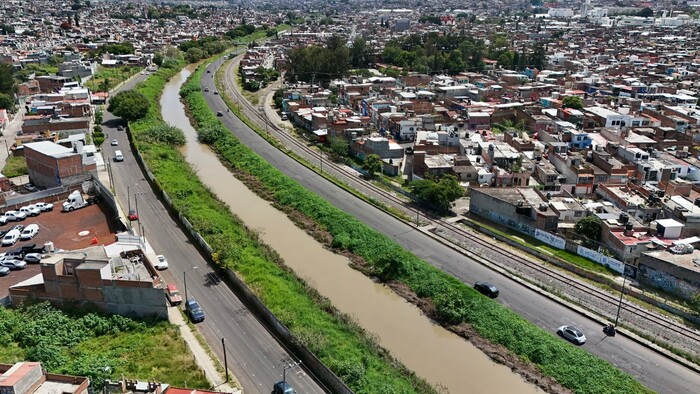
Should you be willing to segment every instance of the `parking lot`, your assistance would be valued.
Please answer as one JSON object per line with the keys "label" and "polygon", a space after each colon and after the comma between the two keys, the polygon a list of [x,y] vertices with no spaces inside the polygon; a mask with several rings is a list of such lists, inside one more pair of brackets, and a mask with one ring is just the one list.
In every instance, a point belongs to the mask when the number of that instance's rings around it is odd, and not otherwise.
{"label": "parking lot", "polygon": [[[24,221],[8,223],[0,226],[0,230],[7,231],[17,224],[26,225],[36,223],[39,227],[39,233],[30,240],[20,241],[12,246],[0,247],[0,252],[6,252],[26,245],[35,244],[39,247],[43,246],[46,241],[53,241],[55,249],[75,250],[90,246],[95,238],[98,244],[110,244],[116,241],[115,233],[120,231],[118,222],[108,207],[103,204],[92,205],[70,212],[61,212],[61,202],[57,202],[52,212],[45,212],[35,217],[29,217]],[[10,286],[27,279],[40,272],[38,264],[30,264],[23,270],[11,271],[9,275],[0,278],[0,299],[6,297]]]}

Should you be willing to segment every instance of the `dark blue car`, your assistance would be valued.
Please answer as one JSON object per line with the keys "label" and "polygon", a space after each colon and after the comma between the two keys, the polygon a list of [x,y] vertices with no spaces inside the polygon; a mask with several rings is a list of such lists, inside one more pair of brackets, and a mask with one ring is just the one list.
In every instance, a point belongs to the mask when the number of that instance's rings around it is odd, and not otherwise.
{"label": "dark blue car", "polygon": [[190,318],[193,323],[196,323],[204,321],[205,317],[203,310],[195,299],[190,299],[186,301],[186,311]]}

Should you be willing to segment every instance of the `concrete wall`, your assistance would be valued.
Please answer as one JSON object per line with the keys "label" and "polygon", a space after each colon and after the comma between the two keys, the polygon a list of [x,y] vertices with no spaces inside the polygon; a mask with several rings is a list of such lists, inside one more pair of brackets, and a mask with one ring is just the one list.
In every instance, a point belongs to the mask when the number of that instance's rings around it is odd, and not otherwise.
{"label": "concrete wall", "polygon": [[109,313],[143,318],[157,316],[162,319],[167,319],[167,311],[165,293],[165,289],[132,287],[123,287],[120,282],[120,286],[114,285],[103,287],[103,293],[105,309]]}
{"label": "concrete wall", "polygon": [[534,237],[536,226],[535,221],[528,217],[515,212],[515,208],[512,204],[497,200],[485,194],[479,192],[478,189],[472,189],[470,196],[470,212],[477,215],[485,218],[493,222],[506,226]]}

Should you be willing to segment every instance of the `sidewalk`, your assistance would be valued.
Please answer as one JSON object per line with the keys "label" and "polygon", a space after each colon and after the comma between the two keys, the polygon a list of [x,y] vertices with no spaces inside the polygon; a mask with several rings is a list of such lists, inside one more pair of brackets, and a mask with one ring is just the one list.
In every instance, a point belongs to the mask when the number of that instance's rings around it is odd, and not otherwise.
{"label": "sidewalk", "polygon": [[12,121],[7,126],[0,137],[0,169],[4,168],[8,158],[8,149],[14,144],[17,134],[21,129],[25,112],[26,112],[24,105],[19,105],[19,110],[14,116]]}
{"label": "sidewalk", "polygon": [[225,379],[217,370],[215,362],[201,345],[185,321],[182,315],[177,307],[168,307],[168,315],[170,323],[179,327],[181,335],[187,344],[197,363],[204,372],[207,379],[212,386],[213,391],[242,394],[244,392],[236,386],[240,386],[233,375],[229,371],[229,376],[234,386],[228,383],[222,383]]}

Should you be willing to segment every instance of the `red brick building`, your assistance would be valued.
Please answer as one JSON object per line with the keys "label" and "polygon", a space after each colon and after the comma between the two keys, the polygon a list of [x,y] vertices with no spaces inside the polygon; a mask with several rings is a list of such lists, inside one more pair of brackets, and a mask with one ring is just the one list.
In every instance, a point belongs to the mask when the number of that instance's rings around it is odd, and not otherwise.
{"label": "red brick building", "polygon": [[83,151],[83,143],[76,143],[73,149],[67,148],[50,141],[40,141],[23,145],[30,179],[35,185],[48,188],[58,186],[67,186],[77,184],[90,179],[96,171],[96,164],[95,157],[90,153]]}

